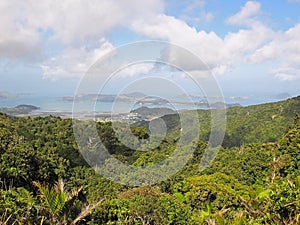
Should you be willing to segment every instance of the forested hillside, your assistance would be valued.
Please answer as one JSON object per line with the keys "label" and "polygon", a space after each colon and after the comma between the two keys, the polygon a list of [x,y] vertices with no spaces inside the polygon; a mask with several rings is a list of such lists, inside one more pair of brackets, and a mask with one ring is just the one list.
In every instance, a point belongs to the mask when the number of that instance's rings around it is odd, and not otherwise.
{"label": "forested hillside", "polygon": [[[0,224],[121,224],[253,224],[300,224],[300,96],[285,101],[254,106],[231,108],[227,110],[227,124],[223,145],[215,160],[203,171],[199,170],[199,163],[207,144],[210,131],[210,111],[198,110],[201,127],[200,137],[194,145],[194,155],[182,170],[167,180],[152,186],[130,187],[115,183],[102,177],[89,167],[79,152],[73,133],[72,120],[56,117],[14,118],[0,113]],[[163,160],[170,155],[176,146],[180,131],[179,118],[177,114],[160,117],[167,123],[168,134],[159,146],[151,151],[134,151],[124,145],[117,139],[111,123],[96,123],[99,137],[111,154],[125,163],[137,166],[147,166]],[[148,122],[135,123],[131,128],[133,134],[146,143],[149,131]]]}

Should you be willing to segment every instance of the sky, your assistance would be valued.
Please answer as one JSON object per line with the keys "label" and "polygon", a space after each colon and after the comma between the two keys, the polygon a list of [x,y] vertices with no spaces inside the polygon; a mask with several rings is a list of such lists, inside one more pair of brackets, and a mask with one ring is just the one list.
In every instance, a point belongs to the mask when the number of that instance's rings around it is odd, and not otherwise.
{"label": "sky", "polygon": [[[44,96],[48,95],[55,96],[73,95],[81,79],[93,64],[106,54],[121,46],[138,41],[151,40],[158,40],[173,43],[190,51],[201,59],[211,70],[224,94],[237,96],[252,95],[270,95],[286,92],[294,96],[300,94],[300,0],[269,0],[253,1],[231,0],[109,0],[45,0],[41,1],[29,0],[2,0],[0,4],[0,92],[5,91],[18,94],[25,93]],[[142,72],[147,72],[147,67],[137,67],[124,72],[124,76],[134,80]],[[115,83],[109,91],[116,92],[122,87],[122,82]]]}

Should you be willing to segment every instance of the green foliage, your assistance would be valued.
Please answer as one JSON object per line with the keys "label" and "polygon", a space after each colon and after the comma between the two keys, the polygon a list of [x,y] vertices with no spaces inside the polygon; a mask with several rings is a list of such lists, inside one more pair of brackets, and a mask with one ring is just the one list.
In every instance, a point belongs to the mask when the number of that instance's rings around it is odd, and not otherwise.
{"label": "green foliage", "polygon": [[136,136],[137,137],[139,138],[137,139],[145,139],[149,138],[149,134],[147,132],[146,128],[142,127],[131,127],[131,130],[132,134]]}
{"label": "green foliage", "polygon": [[2,148],[0,157],[1,161],[0,162],[0,173],[2,180],[7,183],[12,182],[17,186],[23,186],[30,185],[32,181],[37,180],[49,182],[55,180],[60,175],[64,174],[65,167],[68,163],[68,161],[59,156],[52,148],[44,148],[37,151],[31,143],[27,141],[21,136],[4,128],[0,128],[0,137],[1,143]]}
{"label": "green foliage", "polygon": [[80,186],[84,187],[82,191],[85,196],[86,194],[87,201],[91,202],[98,201],[104,198],[109,198],[117,196],[117,194],[127,188],[122,185],[120,185],[109,180],[96,173],[94,169],[86,167],[75,167],[70,170],[66,178],[66,186],[70,189],[76,188],[76,187]]}
{"label": "green foliage", "polygon": [[[167,134],[160,142],[151,142],[148,122],[140,122],[127,129],[125,124],[118,124],[120,129],[116,131],[111,123],[95,123],[99,136],[95,137],[89,132],[92,122],[82,122],[77,131],[83,137],[78,144],[75,140],[71,119],[62,119],[58,117],[12,118],[0,113],[0,224],[45,224],[123,224],[214,224],[221,225],[233,224],[237,225],[256,224],[300,224],[300,123],[299,119],[300,97],[281,102],[247,107],[228,108],[226,133],[223,145],[213,162],[204,170],[199,170],[199,164],[208,145],[208,138],[210,134],[210,110],[199,110],[200,131],[199,140],[190,140],[187,146],[179,146],[181,131],[179,114],[167,115],[160,118],[166,122]],[[175,168],[187,157],[191,158],[181,171],[157,185],[134,188],[115,183],[101,176],[88,166],[85,159],[94,166],[104,157],[98,139],[115,158],[129,165],[145,167],[169,159],[169,166]],[[125,183],[138,178],[141,184],[162,174],[155,172],[146,174],[125,174],[122,167],[110,166],[112,171],[121,173],[120,180]],[[127,141],[145,151],[135,151],[124,145],[123,141],[129,133],[135,138]],[[187,139],[191,138],[195,128],[191,126],[184,134]],[[189,120],[193,112],[184,112],[185,121]],[[193,154],[187,155],[185,150],[190,147],[194,150]],[[88,147],[79,152],[77,144]],[[180,154],[172,155],[177,148]],[[81,153],[88,153],[84,160]],[[65,179],[65,185],[61,180]]]}
{"label": "green foliage", "polygon": [[299,188],[294,185],[291,181],[281,180],[282,181],[277,181],[266,188],[261,188],[257,189],[253,196],[248,200],[241,198],[242,202],[240,203],[245,206],[245,211],[248,216],[250,221],[255,221],[260,224],[299,224],[300,220],[300,192]]}
{"label": "green foliage", "polygon": [[93,214],[94,219],[88,224],[160,224],[189,224],[190,212],[189,207],[178,201],[170,195],[160,192],[159,189],[145,186],[143,187],[135,188],[119,194],[119,198],[105,201],[102,206],[97,209]]}
{"label": "green foliage", "polygon": [[280,156],[285,156],[289,158],[290,159],[288,165],[285,166],[280,172],[282,175],[287,176],[294,179],[298,176],[300,175],[300,119],[298,115],[294,118],[294,123],[291,127],[286,133],[278,142],[278,149],[277,154],[280,158]]}
{"label": "green foliage", "polygon": [[49,210],[50,214],[55,217],[60,217],[63,212],[63,209],[67,201],[67,197],[68,197],[66,192],[64,192],[62,185],[62,181],[60,181],[53,187],[55,188],[51,188],[47,186],[42,185],[38,182],[34,183],[38,188],[45,203],[45,207]]}
{"label": "green foliage", "polygon": [[12,224],[17,222],[23,224],[27,223],[28,219],[31,218],[37,217],[36,208],[36,203],[37,203],[36,199],[33,195],[32,193],[21,187],[17,188],[13,188],[6,190],[1,190],[0,188],[0,215],[4,216],[0,219],[0,223],[1,225],[1,220],[7,222],[4,224]]}
{"label": "green foliage", "polygon": [[212,174],[219,171],[225,174],[233,176],[241,182],[241,183],[249,185],[258,184],[264,184],[266,180],[266,176],[269,172],[270,162],[272,159],[272,150],[275,144],[271,143],[266,143],[268,144],[258,145],[250,144],[238,147],[238,148],[225,149],[221,149],[216,158],[212,163],[210,167],[206,169],[203,173]]}
{"label": "green foliage", "polygon": [[226,137],[223,144],[224,147],[243,146],[241,145],[252,143],[257,143],[261,144],[265,142],[273,142],[279,138],[285,133],[287,125],[291,124],[293,123],[293,119],[296,113],[299,112],[300,102],[300,97],[295,97],[297,98],[292,98],[285,101],[264,104],[246,107],[239,107],[231,108],[227,110],[227,116]]}
{"label": "green foliage", "polygon": [[174,192],[178,192],[184,194],[187,203],[194,209],[198,210],[207,207],[207,203],[211,204],[213,211],[220,210],[224,207],[227,208],[229,207],[238,209],[239,204],[239,200],[238,196],[245,196],[248,192],[248,188],[239,183],[238,180],[233,177],[218,172],[211,175],[206,175],[190,177],[174,185]]}
{"label": "green foliage", "polygon": [[[88,205],[84,208],[80,207],[80,204],[77,204],[76,200],[81,192],[82,191],[82,187],[75,189],[70,192],[66,191],[64,186],[64,182],[60,179],[52,188],[47,185],[43,185],[39,182],[35,182],[35,186],[39,189],[40,194],[40,198],[42,199],[43,204],[42,208],[46,210],[46,218],[50,218],[45,221],[46,222],[52,224],[64,225],[69,224],[74,225],[89,215],[92,210],[94,210],[101,201],[100,201],[93,205]],[[73,215],[75,211],[78,214]]]}

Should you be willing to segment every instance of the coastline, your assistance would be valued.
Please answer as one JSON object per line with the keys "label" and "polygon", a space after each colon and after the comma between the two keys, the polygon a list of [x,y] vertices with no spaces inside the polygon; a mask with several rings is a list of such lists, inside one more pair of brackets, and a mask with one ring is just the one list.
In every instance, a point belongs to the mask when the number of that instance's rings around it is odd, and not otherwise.
{"label": "coastline", "polygon": [[[131,111],[142,107],[155,108],[168,108],[175,111],[184,110],[206,110],[212,108],[216,108],[244,107],[286,100],[288,98],[280,99],[268,98],[264,97],[256,98],[252,98],[239,96],[235,97],[225,97],[226,103],[218,101],[220,99],[214,99],[213,104],[208,106],[208,102],[197,96],[190,96],[194,97],[193,102],[181,102],[180,98],[170,103],[166,101],[160,101],[156,98],[149,98],[144,101],[140,101],[136,98],[132,98],[126,97],[126,101],[118,101],[115,107],[115,102],[109,101],[96,101],[84,100],[76,102],[76,113],[73,113],[73,101],[62,101],[62,98],[56,97],[30,96],[25,97],[0,99],[0,111],[12,116],[21,117],[53,116],[58,116],[62,118],[76,118],[83,119],[100,118],[104,120],[109,117],[118,118],[122,118],[126,120],[138,116],[132,114],[127,118]],[[25,109],[24,111],[9,113],[21,105],[29,106],[29,109]],[[35,108],[30,108],[31,107],[37,107]]]}

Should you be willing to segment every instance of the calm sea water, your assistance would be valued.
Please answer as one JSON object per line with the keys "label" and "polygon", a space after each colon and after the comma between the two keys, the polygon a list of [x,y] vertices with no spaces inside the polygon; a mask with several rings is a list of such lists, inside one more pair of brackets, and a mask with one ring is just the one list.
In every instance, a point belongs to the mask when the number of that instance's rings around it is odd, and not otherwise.
{"label": "calm sea water", "polygon": [[[47,112],[60,113],[72,113],[73,103],[72,101],[61,101],[58,97],[38,96],[22,96],[24,97],[10,98],[5,99],[0,97],[0,107],[14,107],[21,104],[35,105],[41,109],[35,112],[37,113]],[[191,109],[195,106],[181,104],[171,105],[172,104],[160,105],[153,105],[149,104],[145,105],[139,105],[131,103],[125,102],[118,103],[118,105],[113,108],[113,102],[99,102],[95,103],[90,101],[81,101],[83,102],[76,103],[78,108],[83,112],[91,111],[91,109],[98,113],[104,113],[113,111],[117,113],[124,113],[128,112],[128,109],[133,109],[138,108],[142,106],[153,107],[166,107],[174,109]],[[244,106],[259,104],[269,102],[273,102],[277,100],[264,97],[255,97],[253,98],[237,99],[229,98],[225,98],[226,103],[238,103]],[[216,99],[211,101],[217,101]]]}

